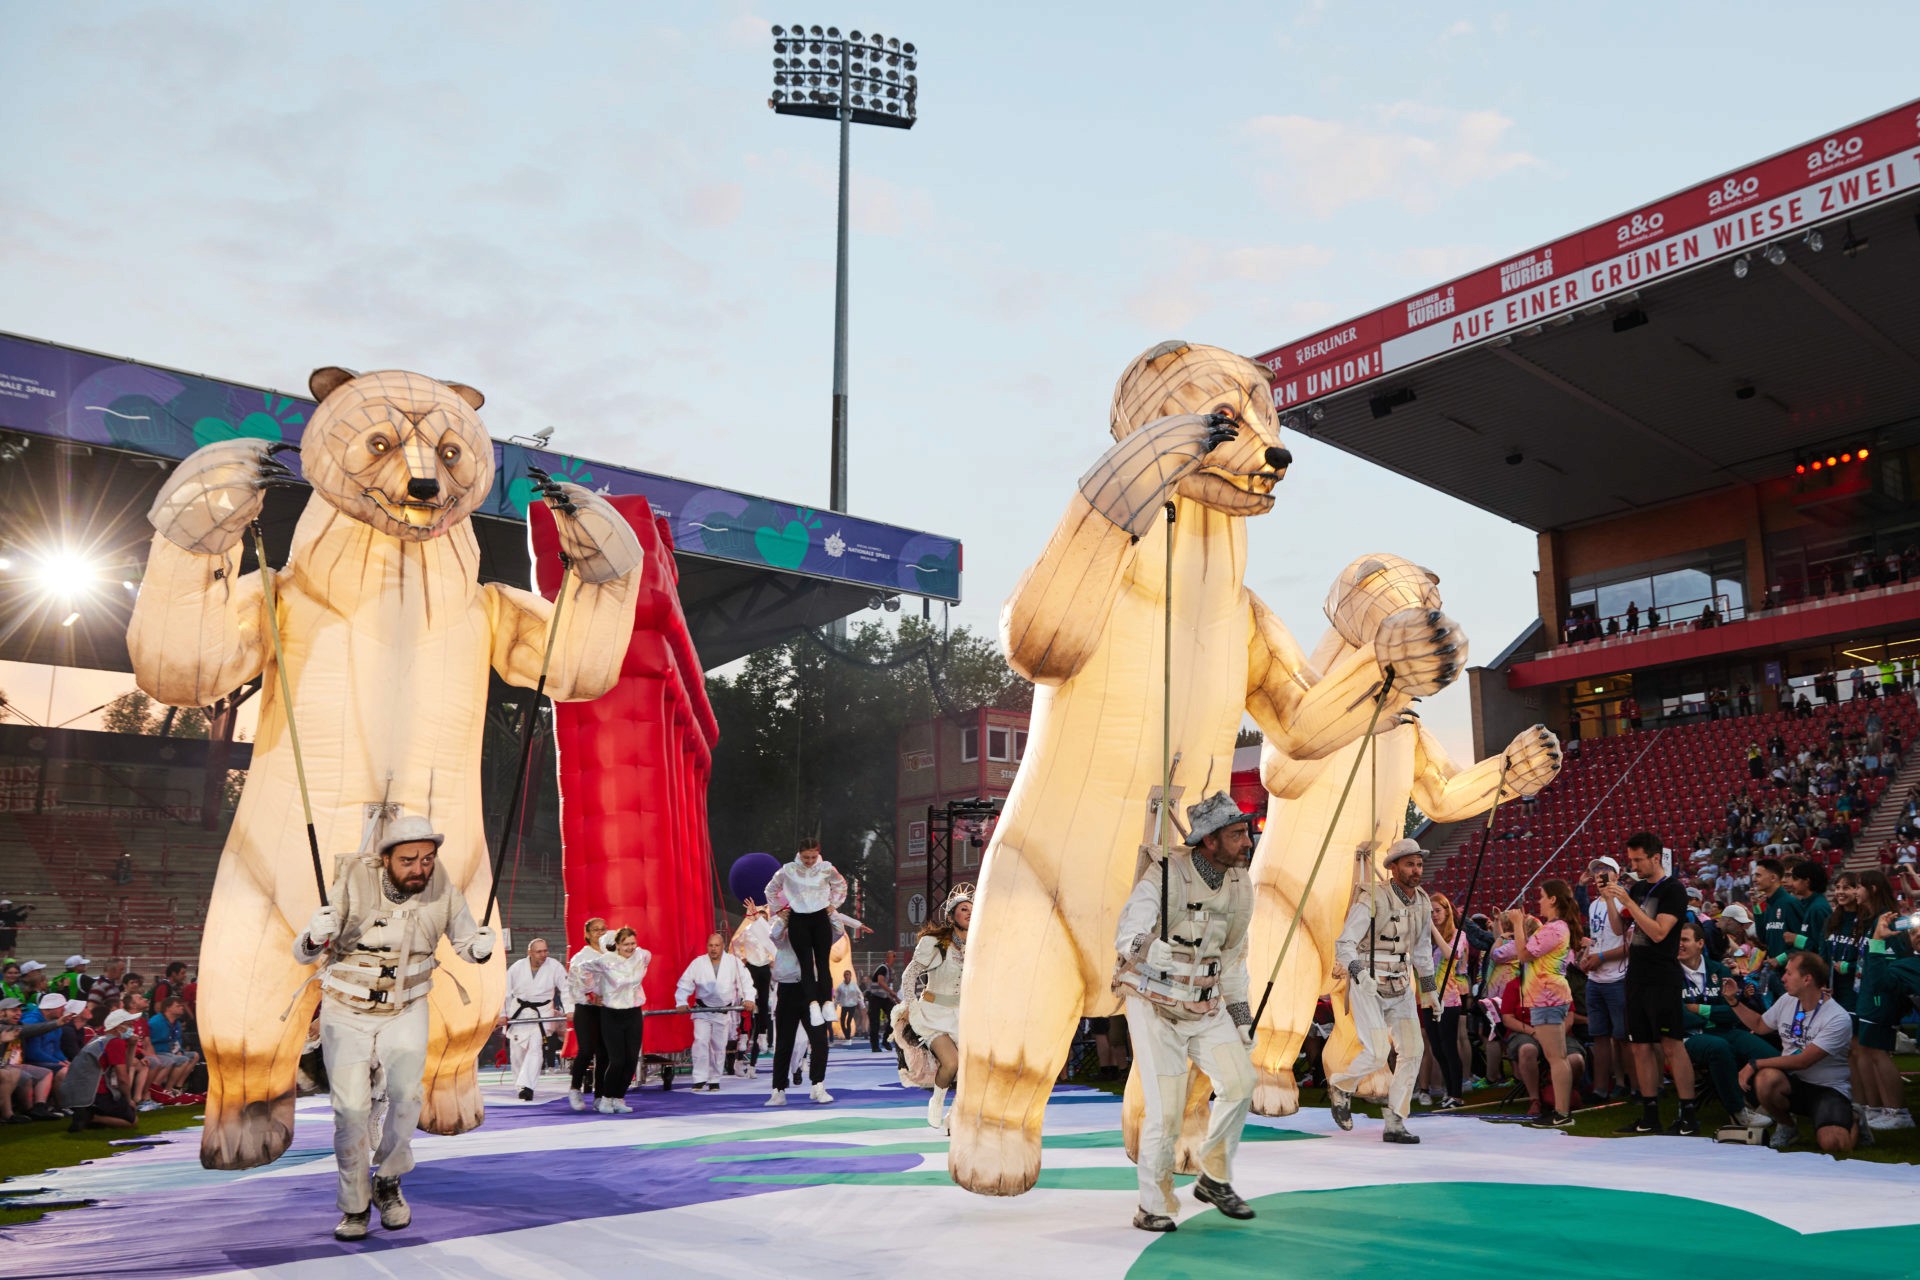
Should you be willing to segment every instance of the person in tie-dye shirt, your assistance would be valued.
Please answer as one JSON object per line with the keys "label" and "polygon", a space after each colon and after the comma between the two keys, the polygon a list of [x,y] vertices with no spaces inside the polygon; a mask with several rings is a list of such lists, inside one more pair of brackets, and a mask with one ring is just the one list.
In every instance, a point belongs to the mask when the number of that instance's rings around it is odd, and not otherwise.
{"label": "person in tie-dye shirt", "polygon": [[1566,1021],[1571,1011],[1571,992],[1565,974],[1572,949],[1579,936],[1580,915],[1569,884],[1557,879],[1544,882],[1538,889],[1538,927],[1519,906],[1508,913],[1514,939],[1525,939],[1519,946],[1511,939],[1494,950],[1495,960],[1516,959],[1521,963],[1522,1002],[1528,1010],[1535,1037],[1548,1063],[1557,1109],[1543,1114],[1537,1122],[1541,1127],[1567,1127],[1571,1126],[1572,1072],[1566,1054]]}

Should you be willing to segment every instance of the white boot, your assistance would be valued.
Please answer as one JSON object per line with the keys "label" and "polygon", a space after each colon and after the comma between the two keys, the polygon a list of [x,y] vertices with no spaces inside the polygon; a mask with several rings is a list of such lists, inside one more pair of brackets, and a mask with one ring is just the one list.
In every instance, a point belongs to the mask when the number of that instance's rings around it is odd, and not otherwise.
{"label": "white boot", "polygon": [[828,1093],[823,1083],[813,1083],[809,1095],[812,1102],[819,1104],[833,1103],[834,1099],[832,1095]]}
{"label": "white boot", "polygon": [[775,1088],[771,1092],[763,1107],[782,1107],[786,1105],[786,1094],[784,1089]]}
{"label": "white boot", "polygon": [[931,1095],[927,1113],[927,1121],[930,1127],[940,1131],[945,1129],[945,1109],[946,1089],[937,1087]]}

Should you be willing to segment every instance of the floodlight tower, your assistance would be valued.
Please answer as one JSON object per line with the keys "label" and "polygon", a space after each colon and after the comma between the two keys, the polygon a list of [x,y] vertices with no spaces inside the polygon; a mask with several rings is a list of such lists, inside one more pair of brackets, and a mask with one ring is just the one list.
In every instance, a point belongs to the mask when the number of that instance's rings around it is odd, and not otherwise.
{"label": "floodlight tower", "polygon": [[916,46],[876,33],[848,32],[844,37],[836,27],[774,26],[774,87],[768,104],[777,113],[839,121],[839,162],[830,505],[835,512],[847,511],[847,285],[850,128],[854,122],[909,130],[917,120]]}

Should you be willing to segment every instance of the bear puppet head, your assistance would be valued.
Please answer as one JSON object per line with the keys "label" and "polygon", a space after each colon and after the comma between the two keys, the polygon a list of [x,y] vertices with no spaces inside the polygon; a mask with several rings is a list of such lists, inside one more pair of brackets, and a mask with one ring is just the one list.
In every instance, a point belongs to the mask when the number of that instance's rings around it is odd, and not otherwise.
{"label": "bear puppet head", "polygon": [[1221,414],[1238,426],[1238,437],[1211,450],[1198,470],[1180,480],[1176,492],[1181,496],[1231,516],[1263,515],[1275,505],[1274,487],[1284,475],[1285,465],[1276,468],[1268,464],[1268,448],[1280,446],[1279,424],[1272,402],[1271,371],[1254,361],[1216,347],[1173,340],[1157,344],[1137,358],[1122,375],[1116,387],[1110,419],[1111,434],[1117,441],[1159,419],[1182,414]]}
{"label": "bear puppet head", "polygon": [[395,538],[419,542],[439,537],[470,516],[491,490],[495,471],[492,442],[477,414],[485,398],[473,388],[399,370],[356,375],[339,367],[316,369],[308,383],[318,406],[304,433],[301,456],[303,473],[316,492],[343,514]]}

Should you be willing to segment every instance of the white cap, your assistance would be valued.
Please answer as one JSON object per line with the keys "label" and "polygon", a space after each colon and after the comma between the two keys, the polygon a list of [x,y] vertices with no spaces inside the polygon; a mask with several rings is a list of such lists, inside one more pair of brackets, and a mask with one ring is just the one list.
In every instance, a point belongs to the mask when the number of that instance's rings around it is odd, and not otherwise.
{"label": "white cap", "polygon": [[29,973],[43,971],[46,967],[43,963],[32,960],[20,964],[20,971],[23,975]]}
{"label": "white cap", "polygon": [[1617,873],[1621,870],[1620,863],[1610,856],[1603,855],[1593,859],[1588,867],[1604,866]]}
{"label": "white cap", "polygon": [[41,996],[37,1006],[44,1012],[55,1012],[64,1008],[67,1003],[66,997],[60,994],[51,992]]}
{"label": "white cap", "polygon": [[123,1010],[115,1010],[107,1015],[104,1024],[103,1031],[110,1033],[130,1022],[138,1020],[139,1015]]}
{"label": "white cap", "polygon": [[1726,920],[1732,920],[1744,926],[1751,926],[1753,922],[1752,916],[1745,906],[1738,903],[1734,903],[1727,906],[1720,914],[1720,918]]}
{"label": "white cap", "polygon": [[83,955],[76,954],[67,957],[65,964],[68,969],[73,969],[83,967],[90,963],[89,959]]}

